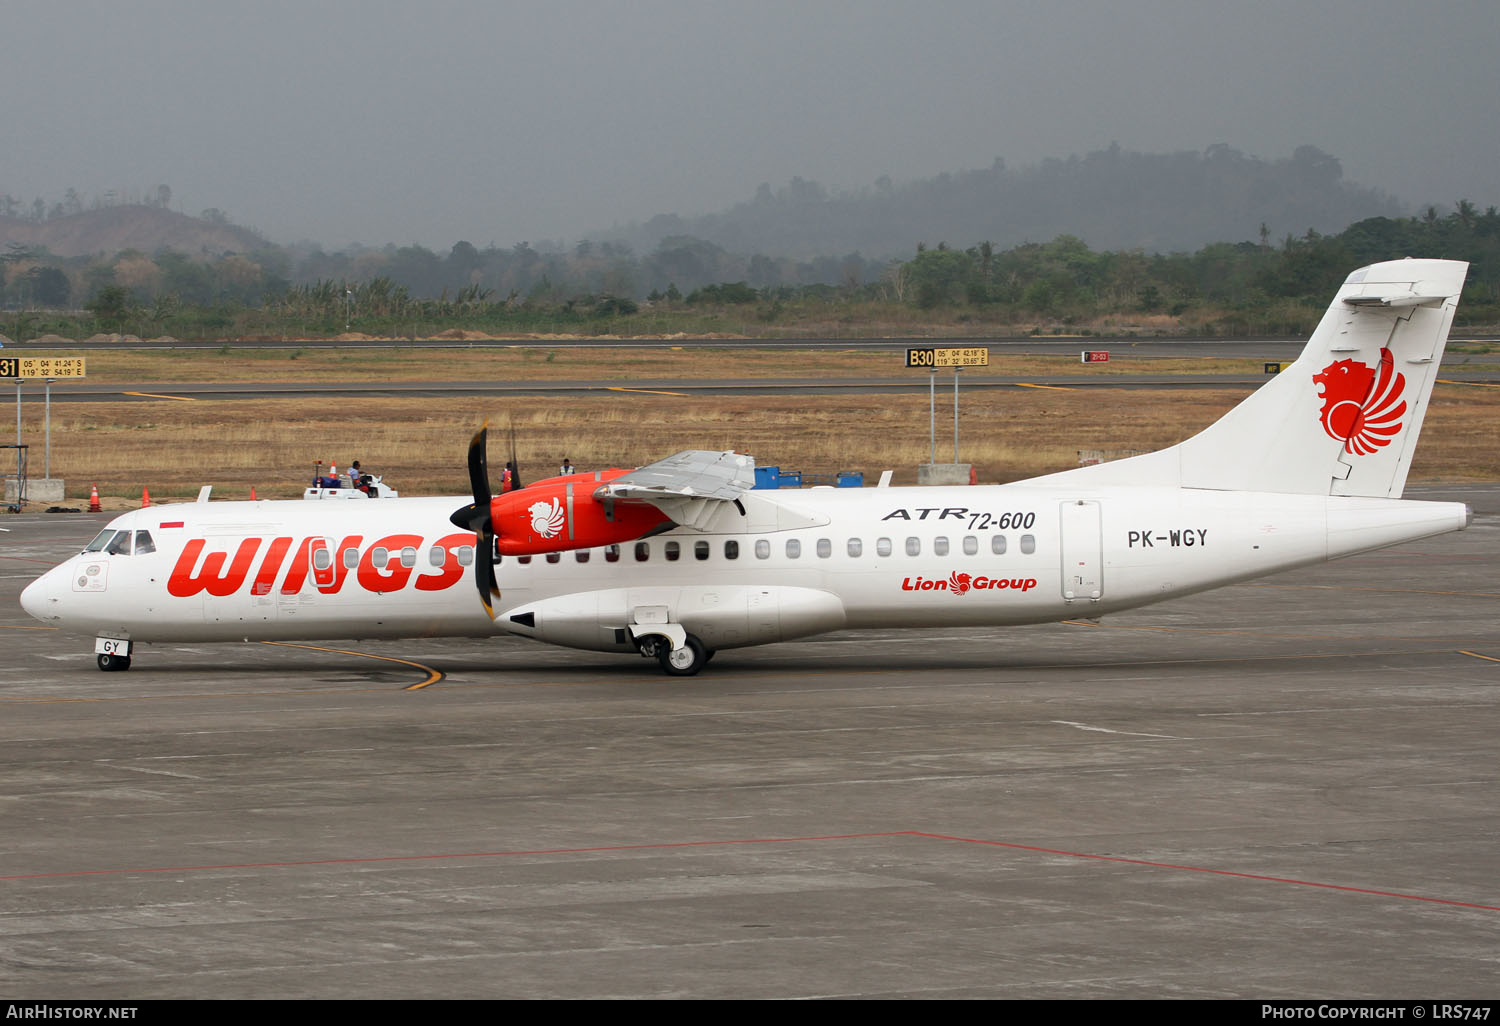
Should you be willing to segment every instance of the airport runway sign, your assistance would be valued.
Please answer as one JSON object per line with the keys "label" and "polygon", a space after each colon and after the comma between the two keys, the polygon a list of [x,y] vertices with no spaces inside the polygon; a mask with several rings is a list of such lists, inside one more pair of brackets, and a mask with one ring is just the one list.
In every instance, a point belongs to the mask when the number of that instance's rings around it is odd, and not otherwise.
{"label": "airport runway sign", "polygon": [[926,347],[922,348],[907,348],[906,353],[906,367],[934,368],[984,366],[989,366],[989,349],[985,347]]}
{"label": "airport runway sign", "polygon": [[86,360],[82,357],[2,357],[0,361],[0,379],[63,378],[81,378],[86,376],[85,370]]}

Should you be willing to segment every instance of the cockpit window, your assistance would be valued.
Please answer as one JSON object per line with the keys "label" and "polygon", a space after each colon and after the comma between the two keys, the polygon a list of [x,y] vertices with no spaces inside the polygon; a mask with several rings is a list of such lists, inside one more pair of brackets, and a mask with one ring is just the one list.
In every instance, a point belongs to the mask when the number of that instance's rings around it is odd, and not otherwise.
{"label": "cockpit window", "polygon": [[[90,542],[83,552],[104,552],[111,555],[149,554],[157,550],[149,530],[122,530],[106,529]],[[132,534],[134,543],[132,548]]]}

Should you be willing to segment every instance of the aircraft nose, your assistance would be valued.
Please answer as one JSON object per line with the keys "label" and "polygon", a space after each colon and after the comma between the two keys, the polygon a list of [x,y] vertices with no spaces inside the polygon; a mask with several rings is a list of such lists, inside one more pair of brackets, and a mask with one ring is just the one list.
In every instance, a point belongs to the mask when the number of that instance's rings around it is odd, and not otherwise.
{"label": "aircraft nose", "polygon": [[27,586],[20,595],[20,604],[29,615],[44,622],[55,622],[60,616],[58,592],[61,575],[66,572],[64,568],[60,567],[47,572]]}

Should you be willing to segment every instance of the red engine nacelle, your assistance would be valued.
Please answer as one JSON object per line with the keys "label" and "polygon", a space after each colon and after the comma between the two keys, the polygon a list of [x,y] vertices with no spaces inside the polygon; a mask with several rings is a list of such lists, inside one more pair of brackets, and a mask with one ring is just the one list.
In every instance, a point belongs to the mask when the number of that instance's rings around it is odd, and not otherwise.
{"label": "red engine nacelle", "polygon": [[497,538],[496,547],[501,555],[529,555],[603,546],[634,540],[670,522],[660,510],[648,504],[620,502],[613,504],[613,516],[607,514],[606,505],[593,499],[593,493],[600,484],[621,476],[629,471],[615,470],[550,478],[491,499],[491,518]]}
{"label": "red engine nacelle", "polygon": [[540,479],[525,487],[521,490],[528,490],[560,484],[573,483],[578,493],[591,492],[601,483],[607,483],[632,471],[619,468],[610,468],[602,471],[578,473],[564,476],[556,476]]}

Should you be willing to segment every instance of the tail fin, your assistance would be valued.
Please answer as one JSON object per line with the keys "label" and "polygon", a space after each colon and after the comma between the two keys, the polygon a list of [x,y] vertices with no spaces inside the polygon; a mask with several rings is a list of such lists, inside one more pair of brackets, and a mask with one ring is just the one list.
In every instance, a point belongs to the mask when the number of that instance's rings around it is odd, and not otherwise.
{"label": "tail fin", "polygon": [[1401,496],[1468,265],[1457,261],[1408,259],[1377,263],[1351,273],[1297,360],[1203,432],[1172,448],[1126,460],[1063,472],[1045,479],[1093,484],[1153,484],[1208,489],[1390,497]]}

